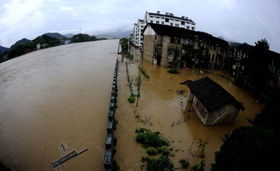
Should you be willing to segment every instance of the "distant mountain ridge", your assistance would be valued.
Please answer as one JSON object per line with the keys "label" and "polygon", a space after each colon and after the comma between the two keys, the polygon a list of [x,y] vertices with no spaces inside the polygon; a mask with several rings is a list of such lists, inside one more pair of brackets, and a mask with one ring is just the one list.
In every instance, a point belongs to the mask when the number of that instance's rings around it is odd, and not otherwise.
{"label": "distant mountain ridge", "polygon": [[126,37],[127,39],[132,31],[117,31],[115,32],[109,32],[101,34],[95,35],[100,37],[101,36],[108,36],[116,38],[121,38]]}
{"label": "distant mountain ridge", "polygon": [[0,55],[9,50],[10,49],[2,46],[0,46],[0,47]]}
{"label": "distant mountain ridge", "polygon": [[66,34],[62,35],[65,36],[67,38],[71,38],[76,34],[68,33],[70,34]]}
{"label": "distant mountain ridge", "polygon": [[13,48],[15,46],[20,45],[24,45],[30,42],[31,42],[31,40],[24,38],[18,41],[13,45],[10,47]]}
{"label": "distant mountain ridge", "polygon": [[55,32],[53,33],[45,33],[42,35],[46,35],[50,37],[59,39],[60,40],[64,40],[67,38],[65,36],[59,33]]}

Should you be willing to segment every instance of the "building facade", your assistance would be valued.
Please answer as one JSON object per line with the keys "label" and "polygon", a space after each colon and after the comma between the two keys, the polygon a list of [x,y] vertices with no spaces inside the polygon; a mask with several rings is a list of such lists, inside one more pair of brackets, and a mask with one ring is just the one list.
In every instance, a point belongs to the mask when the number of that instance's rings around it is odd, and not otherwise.
{"label": "building facade", "polygon": [[199,32],[182,28],[165,25],[153,24],[150,23],[145,26],[143,33],[144,37],[143,48],[143,58],[154,64],[157,64],[166,67],[170,67],[176,65],[176,67],[187,68],[223,68],[225,58],[229,53],[229,46],[227,42],[211,35],[203,32]]}
{"label": "building facade", "polygon": [[146,24],[144,20],[138,19],[138,22],[134,24],[133,33],[132,40],[133,38],[133,44],[138,47],[142,46],[143,39],[142,32],[142,31]]}
{"label": "building facade", "polygon": [[161,14],[160,11],[157,11],[157,13],[146,12],[143,20],[141,19],[139,19],[137,23],[134,24],[132,40],[133,40],[133,44],[138,47],[141,47],[143,42],[143,37],[142,33],[144,28],[147,24],[152,23],[163,25],[166,25],[174,27],[183,28],[191,30],[195,30],[196,23],[192,20],[187,17],[183,16],[180,17],[176,16],[175,17],[173,13],[170,13],[166,12],[165,14]]}

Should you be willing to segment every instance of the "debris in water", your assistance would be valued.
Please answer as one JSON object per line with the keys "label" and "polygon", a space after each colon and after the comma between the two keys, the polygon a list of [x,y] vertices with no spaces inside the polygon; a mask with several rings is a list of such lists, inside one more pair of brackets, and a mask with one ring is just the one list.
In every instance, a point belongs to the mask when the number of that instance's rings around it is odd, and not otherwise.
{"label": "debris in water", "polygon": [[66,151],[65,147],[63,143],[60,144],[60,145],[63,151]]}
{"label": "debris in water", "polygon": [[78,153],[74,150],[70,153],[63,157],[58,160],[51,163],[52,167],[55,168],[67,161],[74,157],[75,157],[87,151],[89,149],[86,149]]}

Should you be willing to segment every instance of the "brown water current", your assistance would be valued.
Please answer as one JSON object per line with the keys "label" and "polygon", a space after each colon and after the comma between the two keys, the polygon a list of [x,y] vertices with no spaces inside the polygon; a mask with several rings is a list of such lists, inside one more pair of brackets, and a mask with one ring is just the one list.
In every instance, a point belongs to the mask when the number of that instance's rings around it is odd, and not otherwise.
{"label": "brown water current", "polygon": [[107,116],[111,85],[115,62],[117,55],[118,40],[109,40],[92,42],[72,44],[36,51],[0,64],[0,161],[6,164],[14,170],[54,170],[51,165],[52,162],[74,150],[78,152],[84,149],[89,149],[86,152],[68,161],[62,165],[56,170],[103,170],[104,141],[106,133]]}
{"label": "brown water current", "polygon": [[[168,68],[163,68],[143,61],[143,66],[150,79],[146,79],[142,78],[141,95],[138,108],[133,104],[129,104],[127,100],[129,96],[129,90],[127,84],[127,78],[125,72],[125,64],[120,62],[119,69],[121,74],[119,76],[119,89],[117,119],[118,121],[117,135],[118,141],[116,157],[121,170],[127,171],[130,170],[136,171],[141,170],[141,157],[147,155],[141,145],[135,141],[135,129],[142,127],[148,128],[154,131],[158,131],[172,142],[173,152],[176,156],[171,158],[176,168],[180,168],[179,160],[189,158],[191,165],[201,160],[195,155],[199,149],[199,141],[206,142],[205,155],[206,170],[210,170],[215,158],[214,153],[218,150],[222,143],[222,138],[236,128],[242,126],[246,126],[250,125],[248,119],[253,119],[261,110],[264,106],[264,103],[259,103],[245,91],[241,89],[225,78],[221,76],[222,74],[218,72],[209,72],[200,74],[198,70],[181,70],[181,73],[177,75],[167,73]],[[185,86],[178,83],[188,80],[195,80],[207,76],[209,77],[218,83],[223,87],[245,106],[245,110],[240,112],[236,121],[232,124],[213,126],[203,126],[199,119],[194,112],[186,112],[186,103],[189,89]],[[129,74],[133,79],[137,74],[137,69],[138,63],[128,64]],[[184,90],[183,94],[178,93],[178,90]]]}

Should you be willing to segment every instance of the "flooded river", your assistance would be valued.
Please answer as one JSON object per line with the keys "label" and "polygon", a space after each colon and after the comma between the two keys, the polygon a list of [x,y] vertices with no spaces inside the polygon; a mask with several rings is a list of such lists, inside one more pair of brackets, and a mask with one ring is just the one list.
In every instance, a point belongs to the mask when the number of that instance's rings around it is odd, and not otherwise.
{"label": "flooded river", "polygon": [[[171,158],[174,164],[175,168],[182,168],[179,163],[180,159],[184,159],[189,158],[191,165],[201,160],[195,155],[199,149],[198,148],[200,141],[207,143],[205,151],[205,156],[206,170],[210,170],[215,158],[214,153],[218,150],[222,143],[222,138],[236,128],[242,126],[250,125],[248,119],[254,118],[256,114],[260,112],[265,104],[258,103],[246,92],[236,86],[226,79],[218,72],[212,72],[201,74],[196,70],[181,70],[181,73],[177,75],[170,74],[166,71],[169,69],[153,65],[143,60],[143,66],[150,79],[142,79],[141,94],[138,108],[135,104],[129,104],[127,100],[129,96],[129,90],[127,84],[126,74],[120,74],[119,79],[119,96],[117,116],[118,121],[118,127],[117,131],[118,139],[117,152],[116,157],[121,170],[125,171],[130,170],[137,171],[141,170],[141,157],[147,155],[141,145],[135,142],[135,129],[142,127],[148,128],[154,131],[158,131],[172,142],[173,152],[175,156]],[[240,112],[236,121],[232,124],[216,126],[203,126],[199,119],[194,112],[186,112],[186,103],[189,89],[185,86],[178,83],[188,80],[195,80],[205,77],[206,75],[224,87],[228,91],[238,100],[243,103],[246,109]],[[131,79],[136,77],[138,63],[128,64],[129,74]],[[125,64],[120,62],[120,73],[125,73]],[[178,93],[180,89],[182,93]]]}
{"label": "flooded river", "polygon": [[61,166],[58,170],[103,170],[104,138],[105,140],[108,107],[111,87],[112,77],[117,53],[118,40],[109,40],[92,42],[72,44],[36,51],[0,64],[0,161],[6,164],[14,170],[54,170],[50,163],[75,149],[78,152],[88,148],[88,151],[70,160]]}
{"label": "flooded river", "polygon": [[[88,151],[68,161],[57,169],[67,171],[86,170],[103,170],[104,138],[105,140],[108,106],[113,72],[115,63],[118,39],[66,45],[37,51],[8,61],[0,64],[0,161],[8,165],[14,170],[54,170],[50,163],[74,150],[78,152],[88,148]],[[127,80],[125,64],[120,61],[119,70],[119,84],[118,106],[116,115],[118,122],[116,134],[117,138],[117,148],[116,159],[121,171],[141,171],[141,157],[146,155],[145,151],[135,140],[135,129],[142,127],[161,132],[163,136],[169,139],[175,156],[171,158],[176,168],[180,168],[179,160],[188,158],[192,164],[200,160],[195,156],[200,141],[207,143],[205,151],[206,170],[210,170],[211,164],[214,160],[214,154],[219,148],[225,135],[237,127],[249,125],[248,119],[252,119],[263,108],[264,104],[258,103],[245,91],[237,87],[228,80],[221,76],[220,72],[212,72],[201,74],[195,70],[181,70],[181,74],[175,75],[167,73],[167,69],[143,61],[143,66],[150,78],[142,80],[141,95],[138,107],[128,103],[127,99],[130,95]],[[186,103],[189,90],[186,86],[178,84],[186,80],[195,80],[207,76],[208,76],[221,85],[233,95],[238,100],[243,103],[246,109],[240,113],[234,124],[215,126],[203,126],[194,112],[186,112]],[[128,65],[130,77],[134,78],[137,73],[138,63]]]}

